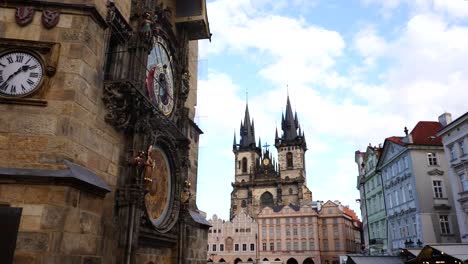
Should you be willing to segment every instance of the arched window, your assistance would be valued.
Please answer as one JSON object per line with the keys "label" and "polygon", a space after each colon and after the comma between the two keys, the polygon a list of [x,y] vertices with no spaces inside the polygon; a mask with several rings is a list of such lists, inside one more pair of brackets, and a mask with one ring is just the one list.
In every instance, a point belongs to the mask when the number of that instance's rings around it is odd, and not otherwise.
{"label": "arched window", "polygon": [[293,167],[293,156],[291,152],[288,152],[286,156],[287,160],[287,167]]}
{"label": "arched window", "polygon": [[246,201],[244,200],[242,200],[241,205],[242,208],[245,208],[246,206]]}
{"label": "arched window", "polygon": [[266,258],[264,258],[263,261],[270,261]]}
{"label": "arched window", "polygon": [[247,172],[247,158],[244,157],[242,160],[242,171],[243,173]]}
{"label": "arched window", "polygon": [[261,195],[260,200],[261,208],[267,207],[273,208],[274,204],[273,200],[273,196],[270,192],[266,192]]}

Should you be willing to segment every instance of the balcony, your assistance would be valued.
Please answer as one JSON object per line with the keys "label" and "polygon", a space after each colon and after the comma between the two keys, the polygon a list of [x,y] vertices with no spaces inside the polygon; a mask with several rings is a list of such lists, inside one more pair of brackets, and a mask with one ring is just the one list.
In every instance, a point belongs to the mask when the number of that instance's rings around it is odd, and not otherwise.
{"label": "balcony", "polygon": [[176,24],[184,27],[187,31],[189,40],[210,39],[211,41],[211,36],[207,14],[206,5],[206,0],[176,0]]}

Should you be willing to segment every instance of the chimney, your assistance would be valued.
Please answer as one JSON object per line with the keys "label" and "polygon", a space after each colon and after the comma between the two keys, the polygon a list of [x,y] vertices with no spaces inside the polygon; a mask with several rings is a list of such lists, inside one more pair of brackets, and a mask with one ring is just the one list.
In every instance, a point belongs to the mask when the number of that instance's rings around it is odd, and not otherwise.
{"label": "chimney", "polygon": [[438,117],[438,120],[441,125],[445,127],[446,126],[452,122],[452,117],[450,113],[444,112],[446,113],[444,113]]}

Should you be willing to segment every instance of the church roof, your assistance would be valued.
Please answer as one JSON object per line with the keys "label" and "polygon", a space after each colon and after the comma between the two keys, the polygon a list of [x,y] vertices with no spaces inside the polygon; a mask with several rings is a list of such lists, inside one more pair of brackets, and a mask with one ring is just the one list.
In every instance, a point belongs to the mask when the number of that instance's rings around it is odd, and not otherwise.
{"label": "church roof", "polygon": [[248,104],[246,104],[244,119],[245,120],[241,121],[240,128],[240,141],[238,145],[236,139],[235,133],[234,136],[233,145],[233,149],[237,149],[237,146],[239,146],[239,149],[249,149],[256,146],[255,133],[255,128],[253,119],[250,118],[249,107],[248,109]]}

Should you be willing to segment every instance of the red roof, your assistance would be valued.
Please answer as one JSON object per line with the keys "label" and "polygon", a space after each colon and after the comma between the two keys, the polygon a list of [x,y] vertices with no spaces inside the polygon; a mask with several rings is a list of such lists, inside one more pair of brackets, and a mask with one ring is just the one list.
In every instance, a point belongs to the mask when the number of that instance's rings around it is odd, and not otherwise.
{"label": "red roof", "polygon": [[404,146],[406,144],[400,140],[404,139],[402,138],[404,137],[400,137],[392,136],[393,137],[389,137],[386,139],[394,143]]}
{"label": "red roof", "polygon": [[354,211],[345,206],[343,208],[345,214],[351,217],[352,219],[360,224],[361,222],[360,220]]}
{"label": "red roof", "polygon": [[410,134],[412,138],[412,143],[408,143],[404,142],[404,137],[399,137],[393,136],[385,139],[392,142],[403,146],[411,144],[420,145],[427,145],[442,146],[442,142],[441,137],[437,137],[437,133],[442,127],[441,123],[434,121],[419,121],[413,129]]}
{"label": "red roof", "polygon": [[442,146],[442,142],[441,137],[437,137],[437,133],[442,127],[442,126],[439,122],[431,121],[420,121],[416,125],[411,132],[412,137],[413,141],[414,144],[423,145],[433,145]]}

